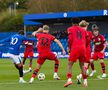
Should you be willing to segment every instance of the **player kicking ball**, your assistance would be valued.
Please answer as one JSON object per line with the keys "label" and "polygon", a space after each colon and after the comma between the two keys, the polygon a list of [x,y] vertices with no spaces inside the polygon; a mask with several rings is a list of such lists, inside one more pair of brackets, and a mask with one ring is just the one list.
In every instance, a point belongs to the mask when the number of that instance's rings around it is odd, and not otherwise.
{"label": "player kicking ball", "polygon": [[99,34],[99,28],[98,27],[94,29],[93,32],[94,35],[93,40],[93,44],[94,42],[93,49],[94,47],[93,53],[91,57],[92,59],[90,61],[91,64],[93,69],[92,68],[92,73],[89,75],[93,76],[95,72],[94,65],[93,61],[100,59],[100,62],[102,70],[102,74],[101,78],[106,78],[106,73],[105,64],[103,58],[104,60],[104,55],[106,47],[106,40],[103,35]]}
{"label": "player kicking ball", "polygon": [[[91,31],[88,31],[87,30],[89,23],[84,20],[83,20],[79,23],[79,27],[80,26],[87,31],[86,43],[86,63],[85,61],[84,66],[86,70],[86,74],[88,75],[89,73],[88,68],[90,63],[91,55],[91,49],[90,45],[91,47],[92,36],[93,36]],[[80,73],[77,77],[77,84],[81,84],[82,73]]]}
{"label": "player kicking ball", "polygon": [[66,53],[62,45],[59,40],[58,40],[53,36],[49,34],[49,26],[45,25],[44,24],[43,28],[39,28],[37,31],[33,32],[33,36],[34,36],[38,39],[37,50],[39,54],[37,62],[37,66],[33,73],[31,78],[29,82],[30,83],[31,83],[35,80],[34,79],[37,75],[37,74],[39,71],[41,67],[45,61],[45,60],[49,59],[47,60],[55,61],[54,71],[54,75],[53,78],[57,80],[60,80],[60,78],[57,73],[58,73],[59,61],[56,56],[52,51],[51,53],[51,47],[50,49],[51,43],[52,41],[56,42],[60,47],[62,50],[63,55],[67,54]]}
{"label": "player kicking ball", "polygon": [[83,84],[85,88],[86,87],[88,86],[86,72],[84,65],[84,63],[86,59],[86,35],[87,35],[85,30],[79,26],[79,21],[81,21],[77,18],[73,18],[72,22],[73,24],[73,26],[68,28],[68,48],[70,49],[70,53],[68,63],[68,68],[67,79],[68,77],[66,84],[65,82],[64,87],[67,87],[73,83],[71,77],[72,79],[72,70],[71,70],[73,66],[73,65],[77,60],[78,58],[79,60],[79,62],[80,68],[82,72],[82,75],[84,80]]}
{"label": "player kicking ball", "polygon": [[[32,41],[25,41],[23,42],[25,46],[24,56],[23,63],[23,67],[25,64],[25,62],[28,57],[29,57],[30,60],[29,65],[29,70],[24,70],[25,73],[31,72],[32,70],[32,61],[34,52],[33,47],[34,49],[34,42]],[[27,35],[28,38],[31,38],[32,36],[29,32]]]}
{"label": "player kicking ball", "polygon": [[26,83],[26,82],[23,78],[23,66],[21,58],[19,55],[20,46],[23,42],[25,40],[32,40],[27,38],[24,36],[24,31],[22,30],[21,29],[18,33],[18,34],[13,35],[1,41],[0,42],[1,43],[9,42],[10,44],[8,52],[8,54],[7,54],[14,64],[16,68],[17,70],[18,68],[19,74],[19,83]]}

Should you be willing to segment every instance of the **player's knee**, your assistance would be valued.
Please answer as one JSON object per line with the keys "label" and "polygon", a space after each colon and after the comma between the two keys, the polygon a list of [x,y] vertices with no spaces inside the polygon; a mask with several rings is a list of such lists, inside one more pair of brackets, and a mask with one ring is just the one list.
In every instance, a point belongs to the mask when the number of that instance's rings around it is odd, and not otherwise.
{"label": "player's knee", "polygon": [[59,64],[59,60],[57,58],[55,61],[55,64]]}
{"label": "player's knee", "polygon": [[100,63],[103,63],[104,62],[103,59],[100,59]]}
{"label": "player's knee", "polygon": [[93,59],[90,59],[90,63],[93,63]]}
{"label": "player's knee", "polygon": [[23,68],[23,65],[21,64],[16,65],[20,68]]}

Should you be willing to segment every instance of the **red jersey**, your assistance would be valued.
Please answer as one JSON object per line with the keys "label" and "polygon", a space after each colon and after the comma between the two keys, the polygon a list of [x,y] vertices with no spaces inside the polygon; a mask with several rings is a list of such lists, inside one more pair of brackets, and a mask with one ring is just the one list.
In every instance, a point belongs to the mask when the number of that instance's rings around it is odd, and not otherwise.
{"label": "red jersey", "polygon": [[70,49],[76,47],[80,47],[78,46],[83,47],[85,48],[86,44],[86,38],[87,32],[79,26],[77,25],[75,25],[69,28],[68,29],[68,44]]}
{"label": "red jersey", "polygon": [[99,34],[98,36],[93,36],[93,42],[95,46],[94,51],[99,52],[103,50],[104,46],[104,44],[106,40],[103,35]]}
{"label": "red jersey", "polygon": [[89,46],[90,48],[90,44],[92,40],[93,36],[91,31],[87,31],[86,44],[87,48]]}
{"label": "red jersey", "polygon": [[28,52],[33,51],[33,47],[34,43],[33,41],[25,41],[23,42],[26,47],[25,50],[25,52]]}
{"label": "red jersey", "polygon": [[51,47],[51,43],[55,38],[55,37],[49,34],[45,33],[38,33],[37,35],[36,33],[37,40],[38,38],[37,49],[39,53],[46,53],[51,51],[50,45]]}

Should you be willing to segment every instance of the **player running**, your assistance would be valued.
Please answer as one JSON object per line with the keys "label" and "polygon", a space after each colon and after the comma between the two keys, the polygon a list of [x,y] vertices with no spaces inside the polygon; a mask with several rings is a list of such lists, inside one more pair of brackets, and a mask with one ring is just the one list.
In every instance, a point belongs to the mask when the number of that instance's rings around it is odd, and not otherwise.
{"label": "player running", "polygon": [[13,35],[5,39],[0,41],[0,43],[2,43],[9,42],[10,44],[8,52],[8,54],[7,54],[10,58],[14,64],[16,68],[17,68],[19,72],[19,78],[20,76],[19,80],[19,83],[26,83],[26,82],[23,78],[23,66],[21,58],[19,55],[19,53],[20,47],[24,40],[32,40],[27,38],[24,36],[24,31],[22,30],[21,29],[18,33],[18,34]]}
{"label": "player running", "polygon": [[[26,60],[29,56],[30,61],[29,64],[29,70],[25,70],[26,73],[29,72],[33,71],[32,70],[32,62],[34,51],[33,47],[34,49],[34,42],[32,41],[25,41],[23,42],[26,48],[25,49],[24,53],[23,66],[24,66]],[[28,38],[31,38],[32,36],[29,32],[27,35]]]}
{"label": "player running", "polygon": [[[92,32],[91,31],[87,31],[86,45],[86,62],[84,64],[86,70],[87,76],[89,72],[88,69],[90,63],[91,55],[91,46],[92,36]],[[83,20],[79,23],[79,27],[80,25],[83,29],[87,30],[89,23],[84,20]],[[82,73],[80,73],[77,77],[78,82],[76,83],[80,84],[81,83]]]}
{"label": "player running", "polygon": [[68,63],[68,71],[67,76],[68,80],[67,81],[65,85],[64,83],[64,87],[66,87],[72,84],[72,78],[71,80],[72,76],[72,72],[71,70],[73,66],[73,65],[77,60],[78,59],[79,59],[79,63],[82,73],[84,81],[83,83],[85,87],[88,86],[87,81],[86,71],[84,67],[84,63],[86,59],[86,31],[83,29],[78,25],[79,23],[79,19],[78,18],[74,18],[72,24],[73,22],[73,26],[68,28],[68,48],[70,49],[70,53]]}
{"label": "player running", "polygon": [[63,55],[67,54],[66,53],[62,45],[59,40],[58,40],[53,36],[49,34],[49,26],[45,25],[44,24],[43,28],[39,28],[37,31],[33,32],[33,34],[38,40],[37,49],[39,54],[37,62],[37,66],[33,73],[31,78],[29,82],[30,83],[32,83],[33,82],[35,77],[36,77],[38,72],[45,61],[46,60],[48,59],[49,60],[55,61],[54,72],[54,77],[52,78],[59,80],[60,78],[57,73],[58,72],[59,62],[59,61],[56,56],[52,51],[51,53],[51,47],[50,49],[51,43],[52,41],[56,42],[60,47],[62,50]]}
{"label": "player running", "polygon": [[93,30],[93,34],[94,34],[93,40],[94,46],[93,45],[94,50],[92,56],[91,57],[92,59],[90,61],[92,65],[92,67],[93,69],[91,74],[89,75],[93,76],[95,72],[94,69],[95,71],[94,67],[94,65],[93,61],[96,60],[100,59],[101,69],[102,67],[102,73],[103,73],[101,77],[102,78],[106,78],[106,73],[105,64],[103,58],[104,60],[104,55],[106,47],[106,40],[103,35],[99,34],[99,28],[97,28]]}

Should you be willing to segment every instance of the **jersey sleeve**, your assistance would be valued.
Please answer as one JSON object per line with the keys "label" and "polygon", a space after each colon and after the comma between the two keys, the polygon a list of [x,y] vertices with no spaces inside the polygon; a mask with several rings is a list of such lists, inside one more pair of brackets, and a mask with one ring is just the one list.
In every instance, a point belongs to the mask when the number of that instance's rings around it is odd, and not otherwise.
{"label": "jersey sleeve", "polygon": [[51,40],[54,41],[55,37],[56,36],[51,35]]}
{"label": "jersey sleeve", "polygon": [[11,40],[9,36],[8,38],[1,40],[0,43],[10,42]]}
{"label": "jersey sleeve", "polygon": [[91,40],[93,36],[93,35],[91,31],[89,33],[90,35]]}
{"label": "jersey sleeve", "polygon": [[105,43],[106,40],[104,36],[102,35],[101,37],[102,43]]}
{"label": "jersey sleeve", "polygon": [[37,39],[40,35],[40,33],[37,33],[35,36]]}
{"label": "jersey sleeve", "polygon": [[72,34],[70,31],[69,27],[67,30],[68,36],[68,45],[69,49],[71,49],[72,41],[73,41]]}
{"label": "jersey sleeve", "polygon": [[26,45],[28,44],[28,41],[23,41],[23,44]]}

